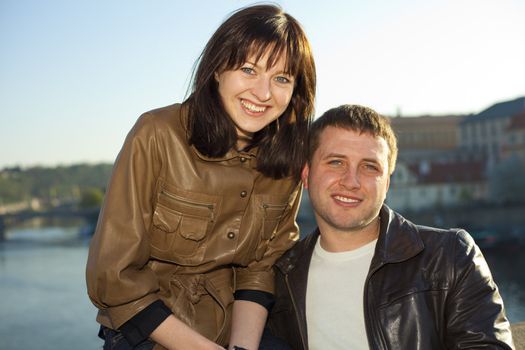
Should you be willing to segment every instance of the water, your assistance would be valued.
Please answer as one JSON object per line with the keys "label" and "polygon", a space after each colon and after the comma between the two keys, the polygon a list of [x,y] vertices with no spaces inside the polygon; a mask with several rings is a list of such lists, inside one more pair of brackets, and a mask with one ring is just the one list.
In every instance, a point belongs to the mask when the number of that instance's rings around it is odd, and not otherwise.
{"label": "water", "polygon": [[[15,228],[6,232],[6,241],[0,243],[0,348],[13,350],[38,348],[42,350],[101,349],[102,341],[96,337],[98,326],[95,320],[96,310],[87,297],[84,274],[88,247],[88,240],[79,235],[79,226],[77,225]],[[486,251],[485,255],[504,299],[508,317],[512,323],[525,321],[525,255],[519,253],[520,247],[510,247],[494,251]]]}
{"label": "water", "polygon": [[87,241],[78,236],[78,227],[16,228],[6,233],[6,241],[0,244],[0,348],[13,350],[22,349],[60,350],[83,349],[101,349],[102,341],[97,338],[96,310],[87,297],[84,273],[87,256]]}

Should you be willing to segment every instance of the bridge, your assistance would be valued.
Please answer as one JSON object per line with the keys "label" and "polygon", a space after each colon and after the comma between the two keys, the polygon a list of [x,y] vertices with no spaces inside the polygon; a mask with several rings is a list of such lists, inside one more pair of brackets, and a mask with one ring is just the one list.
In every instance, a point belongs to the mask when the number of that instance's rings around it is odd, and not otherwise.
{"label": "bridge", "polygon": [[25,210],[12,213],[8,213],[0,214],[0,241],[5,240],[5,232],[8,227],[14,226],[23,222],[37,217],[50,218],[82,218],[89,222],[92,222],[97,220],[100,209],[99,207],[81,209],[72,207],[59,207],[41,211],[29,210]]}

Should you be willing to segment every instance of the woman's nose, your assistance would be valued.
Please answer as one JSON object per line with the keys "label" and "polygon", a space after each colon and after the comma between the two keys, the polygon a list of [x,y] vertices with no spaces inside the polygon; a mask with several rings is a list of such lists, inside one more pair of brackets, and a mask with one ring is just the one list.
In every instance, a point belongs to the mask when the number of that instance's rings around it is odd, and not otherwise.
{"label": "woman's nose", "polygon": [[264,77],[260,77],[260,78],[255,81],[254,80],[254,85],[252,88],[252,93],[256,96],[258,100],[262,102],[267,101],[271,98],[271,82],[269,78]]}

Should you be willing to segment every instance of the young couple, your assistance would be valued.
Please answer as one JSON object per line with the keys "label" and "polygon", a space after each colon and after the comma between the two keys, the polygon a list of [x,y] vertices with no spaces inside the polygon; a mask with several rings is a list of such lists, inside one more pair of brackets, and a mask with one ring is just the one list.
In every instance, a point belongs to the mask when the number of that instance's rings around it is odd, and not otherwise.
{"label": "young couple", "polygon": [[[129,133],[116,161],[89,254],[87,266],[88,295],[99,310],[98,317],[105,349],[369,349],[513,348],[503,304],[484,259],[470,236],[464,230],[442,230],[414,225],[383,204],[397,157],[396,139],[387,121],[369,108],[345,105],[328,111],[312,124],[316,78],[314,61],[307,38],[298,22],[275,5],[256,5],[236,11],[216,30],[204,49],[195,72],[191,95],[182,103],[144,113]],[[297,244],[298,230],[295,222],[303,185],[308,189],[319,228]]]}

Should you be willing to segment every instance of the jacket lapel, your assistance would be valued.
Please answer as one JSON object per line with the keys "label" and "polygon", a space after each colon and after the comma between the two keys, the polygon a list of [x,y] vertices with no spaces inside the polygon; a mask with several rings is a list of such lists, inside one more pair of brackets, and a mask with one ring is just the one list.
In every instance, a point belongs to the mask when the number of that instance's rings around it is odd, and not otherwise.
{"label": "jacket lapel", "polygon": [[286,259],[280,260],[276,266],[280,269],[284,276],[288,285],[294,305],[295,312],[297,313],[299,332],[306,349],[308,349],[308,342],[306,316],[306,292],[307,288],[308,272],[312,254],[319,235],[319,229],[316,230],[304,238],[303,242],[297,245],[289,251]]}
{"label": "jacket lapel", "polygon": [[385,264],[399,262],[409,259],[418,254],[424,249],[424,245],[419,234],[417,227],[400,215],[393,211],[388,206],[383,205],[380,212],[380,233],[378,239],[374,256],[371,264],[370,271],[373,272]]}

